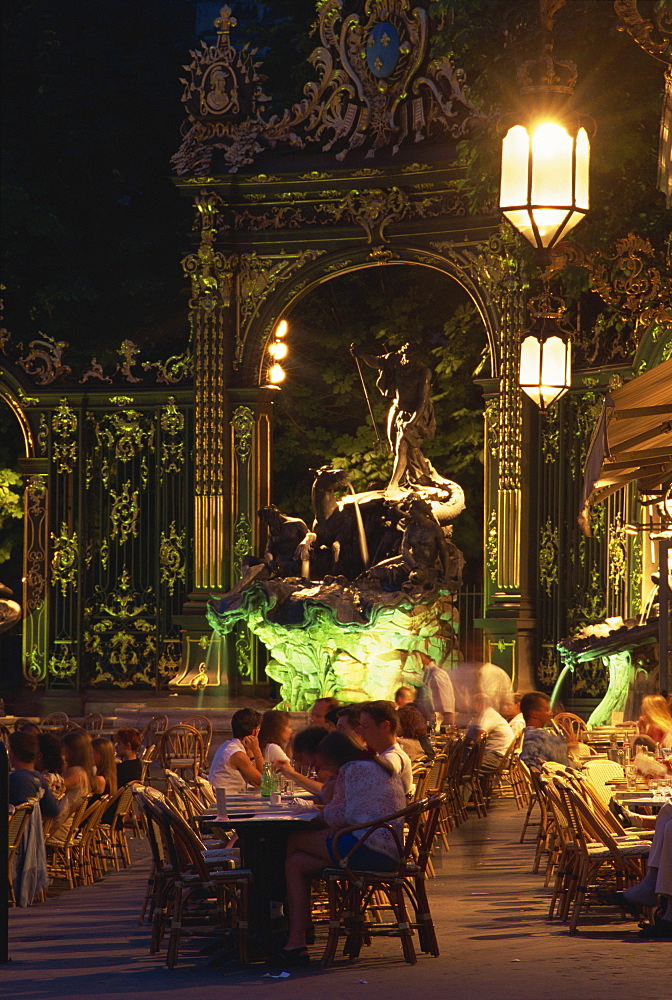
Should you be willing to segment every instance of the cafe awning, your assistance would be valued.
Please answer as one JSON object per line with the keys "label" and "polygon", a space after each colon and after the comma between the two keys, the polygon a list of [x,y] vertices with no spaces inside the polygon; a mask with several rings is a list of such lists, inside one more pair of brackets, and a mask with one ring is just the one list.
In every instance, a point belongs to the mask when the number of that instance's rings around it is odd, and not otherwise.
{"label": "cafe awning", "polygon": [[589,511],[592,504],[600,502],[622,487],[635,480],[641,493],[646,494],[656,490],[672,477],[672,359],[662,363],[606,395],[603,409],[593,435],[586,462],[581,508],[578,520],[585,534],[590,535]]}

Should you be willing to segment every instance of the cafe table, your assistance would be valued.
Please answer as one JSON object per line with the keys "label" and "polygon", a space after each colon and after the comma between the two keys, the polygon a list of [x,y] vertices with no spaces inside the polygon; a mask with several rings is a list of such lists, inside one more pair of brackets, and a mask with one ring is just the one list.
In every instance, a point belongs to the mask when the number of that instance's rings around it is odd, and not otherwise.
{"label": "cafe table", "polygon": [[284,796],[279,805],[272,805],[257,792],[238,795],[227,795],[227,818],[218,818],[216,806],[208,807],[198,818],[201,828],[215,832],[236,831],[241,852],[243,865],[251,871],[253,878],[250,890],[250,928],[252,932],[252,949],[260,957],[265,957],[274,950],[270,901],[282,901],[285,897],[284,868],[288,836],[294,831],[304,828],[321,813],[314,803],[314,797],[308,795]]}

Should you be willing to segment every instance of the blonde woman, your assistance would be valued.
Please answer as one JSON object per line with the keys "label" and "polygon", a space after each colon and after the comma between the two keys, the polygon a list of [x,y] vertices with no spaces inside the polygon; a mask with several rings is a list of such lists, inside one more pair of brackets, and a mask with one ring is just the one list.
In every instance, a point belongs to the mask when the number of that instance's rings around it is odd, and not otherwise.
{"label": "blonde woman", "polygon": [[638,727],[640,734],[647,736],[662,747],[672,747],[672,717],[665,698],[661,695],[647,695],[642,699]]}
{"label": "blonde woman", "polygon": [[65,793],[60,803],[60,810],[52,831],[52,839],[65,839],[69,826],[69,821],[83,799],[91,795],[94,785],[94,765],[91,738],[85,730],[77,730],[66,734],[62,739],[63,777]]}
{"label": "blonde woman", "polygon": [[116,794],[117,788],[117,767],[113,744],[110,740],[104,737],[98,737],[92,740],[92,749],[95,768],[95,772],[93,788],[96,795]]}

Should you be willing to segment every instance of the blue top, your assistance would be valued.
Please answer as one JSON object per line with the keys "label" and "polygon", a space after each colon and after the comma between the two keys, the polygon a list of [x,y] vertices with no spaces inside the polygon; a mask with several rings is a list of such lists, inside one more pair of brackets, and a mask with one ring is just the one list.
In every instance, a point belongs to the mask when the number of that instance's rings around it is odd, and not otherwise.
{"label": "blue top", "polygon": [[9,803],[15,806],[22,804],[32,799],[39,797],[40,807],[43,817],[55,817],[59,812],[59,805],[45,778],[39,772],[20,768],[9,773]]}

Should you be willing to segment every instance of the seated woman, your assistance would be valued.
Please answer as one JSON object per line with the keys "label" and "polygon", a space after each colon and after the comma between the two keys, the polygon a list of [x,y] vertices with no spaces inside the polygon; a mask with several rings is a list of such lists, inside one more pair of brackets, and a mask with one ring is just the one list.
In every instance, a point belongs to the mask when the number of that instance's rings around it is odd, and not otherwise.
{"label": "seated woman", "polygon": [[426,720],[414,705],[408,703],[397,710],[398,723],[397,740],[410,758],[412,762],[421,757],[433,758],[436,754],[428,735]]}
{"label": "seated woman", "polygon": [[84,729],[66,733],[62,740],[62,752],[64,764],[63,777],[66,791],[60,803],[59,816],[55,819],[52,831],[52,839],[65,840],[69,827],[69,821],[82,800],[92,793],[94,778],[93,754],[90,735]]}
{"label": "seated woman", "polygon": [[114,748],[119,760],[117,764],[117,786],[122,787],[132,781],[140,781],[142,776],[142,763],[138,756],[138,751],[142,742],[141,733],[136,728],[129,727],[119,729],[116,735],[116,740]]}
{"label": "seated woman", "polygon": [[648,695],[642,698],[638,727],[640,734],[647,736],[659,745],[667,748],[672,746],[672,715],[668,708],[666,699],[661,695]]}
{"label": "seated woman", "polygon": [[[366,828],[341,836],[337,844],[338,856],[333,846],[336,833],[345,827],[375,822],[385,816],[403,809],[406,804],[401,778],[387,762],[363,749],[347,734],[336,731],[329,734],[319,745],[318,752],[323,767],[337,775],[332,801],[324,807],[323,818],[327,829],[314,829],[290,835],[285,869],[290,927],[288,941],[280,955],[283,965],[305,965],[310,960],[306,948],[306,930],[310,921],[310,896],[311,880],[319,875],[325,867],[337,865],[339,857],[348,853],[366,833]],[[394,871],[399,862],[398,849],[390,830],[380,829],[375,831],[352,855],[350,863],[353,868],[382,871]],[[397,831],[401,839],[403,822],[399,819]]]}
{"label": "seated woman", "polygon": [[265,762],[272,764],[279,762],[289,765],[289,758],[286,752],[287,747],[292,735],[291,716],[289,712],[272,709],[263,713],[258,735],[258,740]]}
{"label": "seated woman", "polygon": [[92,748],[95,770],[93,785],[93,792],[96,797],[115,794],[117,790],[117,769],[113,745],[110,740],[105,737],[97,737],[92,740]]}
{"label": "seated woman", "polygon": [[312,778],[303,774],[290,764],[279,761],[274,765],[276,770],[286,778],[315,795],[323,795],[325,784],[331,776],[330,772],[320,773],[319,762],[316,757],[318,747],[329,731],[326,727],[318,726],[312,726],[299,732],[294,738],[293,759],[294,764],[304,768],[317,770],[317,778]]}

